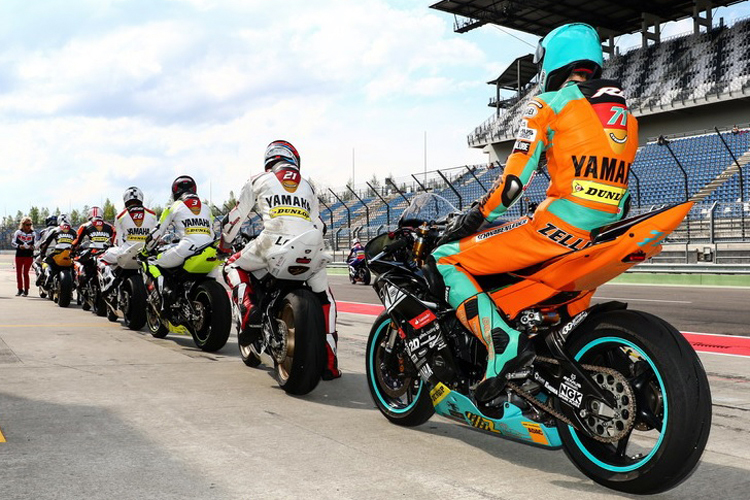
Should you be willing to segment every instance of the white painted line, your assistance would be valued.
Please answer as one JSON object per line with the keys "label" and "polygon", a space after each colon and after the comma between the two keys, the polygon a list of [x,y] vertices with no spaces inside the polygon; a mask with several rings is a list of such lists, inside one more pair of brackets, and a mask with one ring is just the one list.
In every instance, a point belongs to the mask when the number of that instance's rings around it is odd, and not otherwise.
{"label": "white painted line", "polygon": [[598,299],[610,300],[627,301],[650,302],[678,303],[685,304],[690,304],[693,302],[689,301],[674,300],[652,299],[626,298],[608,297],[604,297],[596,296],[593,298]]}

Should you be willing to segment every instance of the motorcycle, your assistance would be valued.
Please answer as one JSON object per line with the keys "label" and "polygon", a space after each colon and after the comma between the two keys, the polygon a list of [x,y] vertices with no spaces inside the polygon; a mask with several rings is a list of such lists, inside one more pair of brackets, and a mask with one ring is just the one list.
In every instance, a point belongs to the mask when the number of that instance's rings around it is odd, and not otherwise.
{"label": "motorcycle", "polygon": [[77,302],[81,306],[84,311],[92,310],[98,316],[105,316],[108,312],[100,290],[99,281],[97,274],[97,267],[99,258],[109,245],[85,241],[79,246],[77,254],[74,258],[74,283],[76,292]]}
{"label": "motorcycle", "polygon": [[42,299],[46,297],[58,304],[59,307],[68,307],[71,301],[73,292],[73,275],[72,271],[73,263],[71,256],[71,245],[68,243],[58,243],[52,250],[48,258],[44,259],[38,269],[38,281],[39,294]]}
{"label": "motorcycle", "polygon": [[[303,395],[312,391],[319,382],[326,363],[326,333],[324,317],[321,302],[304,282],[314,273],[324,268],[333,259],[325,250],[322,236],[319,230],[310,230],[294,238],[274,246],[266,255],[267,268],[246,274],[252,286],[254,307],[258,307],[263,312],[260,333],[254,335],[247,330],[241,331],[239,302],[243,299],[233,290],[232,300],[237,327],[240,353],[243,361],[247,366],[256,367],[261,364],[261,355],[266,353],[272,358],[278,384],[288,394]],[[225,280],[229,283],[226,265],[224,272]],[[237,268],[238,273],[246,273],[241,269]]]}
{"label": "motorcycle", "polygon": [[[512,328],[528,333],[537,353],[532,363],[510,374],[503,395],[488,403],[479,405],[473,394],[485,374],[487,349],[456,317],[456,312],[446,301],[446,289],[434,265],[427,260],[449,221],[437,217],[456,209],[432,193],[416,197],[401,219],[398,230],[380,235],[366,245],[367,264],[376,275],[374,287],[386,308],[372,326],[366,350],[367,383],[376,406],[389,421],[402,426],[418,426],[435,413],[494,435],[552,449],[561,448],[581,472],[599,484],[625,493],[652,494],[674,487],[690,475],[698,463],[708,439],[712,415],[710,390],[703,366],[692,347],[672,325],[654,315],[629,309],[624,302],[607,302],[589,306],[589,301],[597,287],[661,251],[661,242],[686,217],[693,201],[661,208],[593,231],[592,244],[530,267],[503,274],[475,277]],[[503,230],[503,226],[482,231],[479,235]]]}
{"label": "motorcycle", "polygon": [[[185,259],[182,265],[174,268],[162,268],[155,264],[155,260],[142,253],[138,254],[141,264],[140,273],[146,288],[146,323],[151,334],[157,338],[165,338],[170,330],[170,326],[183,326],[189,331],[197,347],[208,352],[219,351],[226,343],[230,334],[231,322],[231,308],[227,293],[223,286],[216,281],[215,272],[222,262],[217,258],[216,240],[195,249],[193,253]],[[160,290],[159,281],[163,282],[163,294]]]}
{"label": "motorcycle", "polygon": [[104,303],[107,309],[107,318],[114,323],[119,317],[123,318],[123,324],[131,330],[138,331],[146,324],[146,313],[147,309],[146,292],[142,276],[139,271],[137,256],[143,245],[132,245],[117,257],[117,266],[112,270],[110,265],[100,259],[97,273]]}
{"label": "motorcycle", "polygon": [[367,286],[371,284],[371,273],[364,259],[360,260],[356,260],[348,262],[349,278],[351,284],[355,284],[358,282],[362,283]]}

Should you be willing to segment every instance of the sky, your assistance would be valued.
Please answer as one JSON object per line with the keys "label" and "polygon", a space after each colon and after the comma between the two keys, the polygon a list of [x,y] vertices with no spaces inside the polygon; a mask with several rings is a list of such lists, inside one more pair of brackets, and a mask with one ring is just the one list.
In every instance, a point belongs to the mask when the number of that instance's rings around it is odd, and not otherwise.
{"label": "sky", "polygon": [[[341,187],[353,178],[358,185],[374,175],[381,178],[431,170],[486,162],[483,152],[467,147],[466,136],[494,112],[486,105],[495,90],[485,83],[499,75],[514,58],[534,51],[538,37],[488,26],[461,35],[453,32],[453,16],[427,8],[436,0],[285,0],[279,3],[266,0],[7,0],[0,1],[0,215],[27,212],[32,205],[66,210],[101,204],[108,198],[121,208],[123,191],[132,184],[141,187],[149,204],[165,204],[173,178],[186,173],[197,180],[199,195],[220,204],[262,168],[265,146],[274,139],[290,140],[301,153],[303,174],[320,186]],[[747,2],[715,13],[728,19],[750,15]],[[691,29],[690,20],[666,28],[664,37]],[[620,47],[639,44],[638,36],[621,37]]]}

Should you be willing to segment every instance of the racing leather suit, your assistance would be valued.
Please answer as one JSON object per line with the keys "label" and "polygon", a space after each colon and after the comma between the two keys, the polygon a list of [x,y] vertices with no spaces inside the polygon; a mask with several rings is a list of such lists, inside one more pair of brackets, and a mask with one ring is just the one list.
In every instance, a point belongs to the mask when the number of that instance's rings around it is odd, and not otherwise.
{"label": "racing leather suit", "polygon": [[172,268],[180,265],[199,247],[213,241],[214,237],[212,227],[213,217],[208,206],[203,204],[197,195],[188,194],[182,196],[163,212],[158,225],[151,233],[145,245],[148,250],[154,248],[170,226],[175,226],[175,236],[180,239],[179,243],[160,254],[154,264],[164,268]]}
{"label": "racing leather suit", "polygon": [[[276,164],[271,170],[254,176],[243,186],[237,205],[228,215],[222,238],[223,244],[230,244],[239,233],[242,224],[255,206],[263,220],[264,228],[258,236],[227,261],[226,272],[234,293],[240,298],[242,327],[255,326],[251,317],[252,307],[252,294],[247,277],[242,273],[237,272],[237,268],[249,272],[267,268],[265,256],[274,245],[282,245],[288,240],[314,228],[322,231],[325,226],[319,215],[319,203],[312,185],[301,176],[297,167],[283,161]],[[327,365],[323,378],[328,379],[340,377],[337,359],[336,305],[328,284],[325,267],[307,279],[307,283],[322,302],[326,327]]]}
{"label": "racing leather suit", "polygon": [[50,248],[53,252],[56,245],[72,245],[77,236],[77,234],[69,225],[52,228],[47,232],[44,241],[39,245],[40,253],[40,259],[49,266],[44,269],[37,278],[36,285],[40,286],[45,279],[49,279],[52,275],[48,270],[53,269]]}
{"label": "racing leather suit", "polygon": [[142,206],[132,206],[121,211],[117,216],[115,222],[115,245],[107,250],[100,261],[100,269],[103,282],[102,288],[105,292],[111,289],[115,284],[115,279],[112,268],[117,266],[117,258],[133,245],[142,246],[149,234],[153,231],[157,224],[157,218],[154,212]]}
{"label": "racing leather suit", "polygon": [[349,254],[347,258],[347,263],[356,267],[358,265],[364,261],[365,257],[364,247],[359,243],[355,243],[351,249]]}
{"label": "racing leather suit", "polygon": [[[619,82],[597,79],[584,82],[568,82],[560,90],[544,93],[532,99],[524,112],[522,124],[502,175],[480,202],[478,209],[485,221],[492,222],[504,213],[521,195],[539,167],[540,157],[546,153],[548,173],[551,179],[546,198],[533,214],[438,247],[432,254],[448,289],[447,300],[456,309],[459,320],[485,344],[488,350],[487,379],[497,376],[509,362],[515,359],[527,343],[526,335],[515,330],[506,323],[493,302],[472,276],[502,273],[527,267],[571,251],[582,250],[591,243],[591,230],[621,219],[629,207],[628,174],[636,153],[638,136],[637,121],[628,110]],[[587,308],[592,294],[584,299]]]}
{"label": "racing leather suit", "polygon": [[107,222],[99,219],[94,219],[80,226],[77,232],[76,238],[71,245],[75,249],[85,240],[89,240],[92,246],[96,248],[103,248],[113,243],[115,236],[115,230],[113,226]]}

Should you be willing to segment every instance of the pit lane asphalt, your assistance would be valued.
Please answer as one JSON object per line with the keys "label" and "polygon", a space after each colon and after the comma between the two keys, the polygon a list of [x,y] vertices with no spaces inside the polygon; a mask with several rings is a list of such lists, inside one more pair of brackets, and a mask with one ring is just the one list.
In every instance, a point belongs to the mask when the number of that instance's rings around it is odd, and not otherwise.
{"label": "pit lane asphalt", "polygon": [[[389,424],[373,406],[366,386],[363,358],[371,317],[342,313],[339,320],[342,379],[323,383],[307,397],[289,397],[278,388],[268,369],[249,369],[240,362],[234,334],[223,350],[210,355],[193,348],[191,338],[173,335],[159,341],[144,332],[133,332],[74,306],[65,310],[37,297],[17,298],[8,257],[0,257],[0,428],[7,442],[0,442],[0,496],[3,500],[72,499],[354,499],[591,499],[631,497],[601,488],[580,474],[561,451],[544,450],[487,435],[437,417],[417,428],[407,429]],[[750,480],[750,362],[745,358],[702,354],[709,375],[714,401],[714,421],[708,448],[696,473],[676,489],[652,499],[747,498]],[[334,277],[334,291],[341,300],[362,301]],[[724,304],[734,314],[747,314],[747,302],[735,310]],[[689,300],[681,291],[675,300]],[[692,308],[696,304],[674,304]]]}

